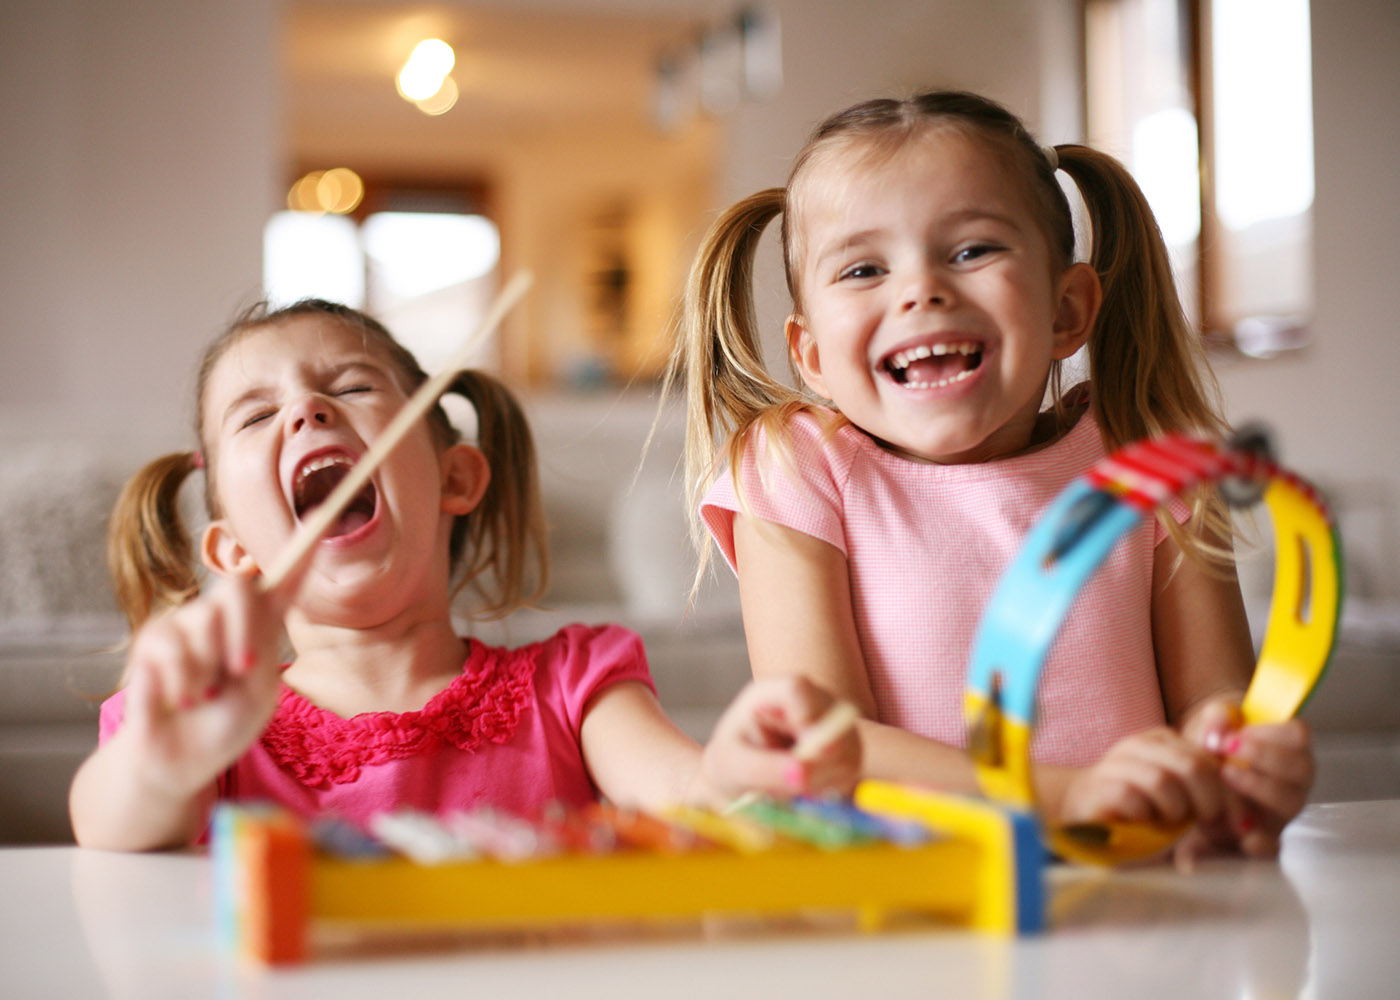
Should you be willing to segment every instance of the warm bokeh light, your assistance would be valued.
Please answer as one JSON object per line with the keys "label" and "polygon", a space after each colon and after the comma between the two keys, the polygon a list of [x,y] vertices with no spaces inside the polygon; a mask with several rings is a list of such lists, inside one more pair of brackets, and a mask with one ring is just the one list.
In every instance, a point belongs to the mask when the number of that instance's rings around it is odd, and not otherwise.
{"label": "warm bokeh light", "polygon": [[324,211],[336,214],[347,214],[353,211],[360,203],[364,195],[364,185],[360,177],[353,171],[344,167],[338,167],[324,172],[316,186],[316,195],[319,204]]}
{"label": "warm bokeh light", "polygon": [[364,184],[360,177],[349,168],[339,167],[324,171],[311,171],[296,181],[288,192],[287,205],[291,211],[318,213],[347,214],[357,208],[364,196]]}
{"label": "warm bokeh light", "polygon": [[424,113],[433,116],[441,115],[450,110],[457,102],[459,95],[459,89],[452,76],[448,76],[443,79],[441,87],[433,96],[415,102],[416,106]]}
{"label": "warm bokeh light", "polygon": [[291,211],[312,212],[322,212],[317,191],[317,187],[324,171],[312,171],[299,179],[294,183],[288,193],[287,206]]}
{"label": "warm bokeh light", "polygon": [[448,75],[455,64],[455,53],[447,43],[439,39],[427,39],[418,44],[398,74],[396,82],[399,93],[407,100],[417,102],[429,100],[439,93],[449,79]]}

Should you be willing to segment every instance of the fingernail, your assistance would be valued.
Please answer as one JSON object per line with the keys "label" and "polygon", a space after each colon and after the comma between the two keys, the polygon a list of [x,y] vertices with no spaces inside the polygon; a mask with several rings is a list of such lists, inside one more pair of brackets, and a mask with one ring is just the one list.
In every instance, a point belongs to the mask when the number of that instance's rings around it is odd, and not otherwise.
{"label": "fingernail", "polygon": [[1224,740],[1222,746],[1224,753],[1228,756],[1234,756],[1238,754],[1242,746],[1242,738],[1238,735],[1232,735]]}
{"label": "fingernail", "polygon": [[788,788],[793,791],[802,791],[806,784],[806,767],[802,761],[793,760],[786,767],[783,777]]}
{"label": "fingernail", "polygon": [[1222,750],[1223,736],[1221,732],[1217,730],[1210,730],[1205,735],[1203,743],[1206,750],[1212,753],[1220,753]]}
{"label": "fingernail", "polygon": [[240,662],[240,668],[242,672],[246,672],[252,669],[256,665],[257,659],[256,651],[248,650],[243,653]]}
{"label": "fingernail", "polygon": [[1237,824],[1239,832],[1242,836],[1254,830],[1258,824],[1256,820],[1250,813],[1245,813],[1240,816]]}
{"label": "fingernail", "polygon": [[217,697],[220,691],[220,686],[212,682],[204,691],[203,697],[205,701],[212,701]]}
{"label": "fingernail", "polygon": [[192,697],[188,695],[182,697],[178,706],[181,711],[186,711],[194,707],[194,701]]}

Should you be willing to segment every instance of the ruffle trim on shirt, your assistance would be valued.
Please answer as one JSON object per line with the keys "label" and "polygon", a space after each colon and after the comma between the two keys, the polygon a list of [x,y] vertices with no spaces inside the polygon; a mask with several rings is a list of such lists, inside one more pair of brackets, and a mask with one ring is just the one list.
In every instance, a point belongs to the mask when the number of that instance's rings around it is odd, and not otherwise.
{"label": "ruffle trim on shirt", "polygon": [[515,650],[489,649],[474,641],[462,673],[420,710],[402,713],[370,712],[345,719],[317,706],[284,685],[279,706],[259,742],[279,766],[309,788],[355,782],[363,767],[428,753],[445,744],[470,753],[485,745],[509,742],[534,699],[534,677],[537,661],[530,646]]}

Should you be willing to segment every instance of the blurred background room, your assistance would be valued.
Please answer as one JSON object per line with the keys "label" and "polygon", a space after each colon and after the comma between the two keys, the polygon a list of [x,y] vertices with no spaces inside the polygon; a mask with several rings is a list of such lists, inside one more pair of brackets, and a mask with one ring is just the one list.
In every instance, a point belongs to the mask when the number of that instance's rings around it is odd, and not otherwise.
{"label": "blurred background room", "polygon": [[[1288,465],[1322,485],[1338,511],[1347,548],[1347,611],[1332,672],[1306,713],[1319,731],[1319,800],[1400,796],[1400,390],[1399,191],[1394,181],[1400,157],[1400,6],[1390,0],[773,0],[238,0],[21,0],[0,7],[0,843],[68,841],[67,781],[96,740],[96,701],[113,684],[123,632],[103,564],[105,518],[121,482],[156,453],[191,447],[192,370],[202,348],[241,307],[319,293],[376,313],[432,368],[465,337],[505,278],[529,267],[536,285],[477,359],[521,393],[538,437],[554,567],[546,607],[477,629],[485,640],[521,642],[569,620],[622,620],[644,634],[664,704],[698,738],[747,674],[735,589],[725,569],[686,607],[694,566],[676,470],[682,427],[668,410],[642,463],[684,271],[708,222],[731,201],[784,180],[791,159],[816,121],[855,100],[943,86],[979,90],[1011,106],[1049,143],[1089,140],[1126,160],[1160,216],[1192,317],[1204,332],[1232,419],[1267,422]],[[782,278],[771,244],[758,276],[771,364],[781,365]],[[1262,627],[1271,563],[1266,542],[1241,568],[1256,627]]]}

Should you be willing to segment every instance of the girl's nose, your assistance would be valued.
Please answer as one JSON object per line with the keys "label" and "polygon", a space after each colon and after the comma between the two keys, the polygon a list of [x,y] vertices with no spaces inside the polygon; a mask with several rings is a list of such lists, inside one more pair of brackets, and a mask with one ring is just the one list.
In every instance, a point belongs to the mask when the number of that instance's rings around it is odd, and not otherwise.
{"label": "girl's nose", "polygon": [[907,284],[901,299],[901,310],[907,312],[927,308],[946,307],[950,302],[950,293],[944,284],[931,274],[924,274],[913,277]]}
{"label": "girl's nose", "polygon": [[293,403],[289,410],[288,419],[289,432],[295,433],[310,427],[329,425],[333,418],[333,408],[325,397],[317,393],[308,393]]}

